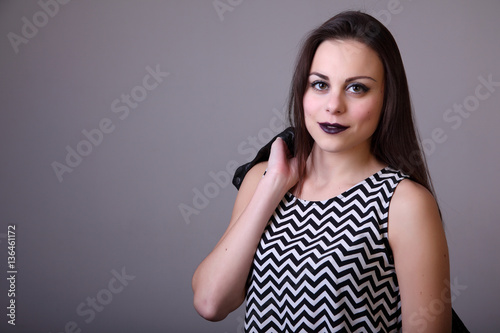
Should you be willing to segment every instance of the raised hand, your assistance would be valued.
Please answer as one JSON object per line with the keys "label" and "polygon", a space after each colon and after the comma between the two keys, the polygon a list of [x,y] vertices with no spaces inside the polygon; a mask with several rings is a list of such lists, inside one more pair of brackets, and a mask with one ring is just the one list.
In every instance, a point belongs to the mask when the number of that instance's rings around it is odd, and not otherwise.
{"label": "raised hand", "polygon": [[292,157],[284,141],[278,137],[272,145],[268,162],[266,177],[275,177],[278,181],[283,182],[283,185],[287,191],[294,186],[298,181],[298,162],[296,157]]}

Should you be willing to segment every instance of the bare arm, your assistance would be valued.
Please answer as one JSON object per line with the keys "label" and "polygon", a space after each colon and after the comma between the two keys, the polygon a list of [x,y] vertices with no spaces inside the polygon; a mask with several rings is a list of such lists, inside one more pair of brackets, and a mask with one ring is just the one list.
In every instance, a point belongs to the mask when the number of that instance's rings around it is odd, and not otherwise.
{"label": "bare arm", "polygon": [[[275,209],[285,194],[296,182],[296,159],[287,160],[285,143],[279,138],[272,146],[269,162],[262,163],[253,167],[246,176],[242,184],[236,199],[230,223],[225,233],[212,251],[198,267],[193,276],[192,285],[194,293],[194,305],[199,314],[209,320],[217,321],[223,319],[232,311],[241,305],[245,297],[245,285],[251,266],[255,252],[265,227]],[[267,166],[268,170],[265,177],[262,176]]]}
{"label": "bare arm", "polygon": [[451,332],[451,304],[449,282],[449,260],[447,243],[441,220],[435,199],[424,187],[409,180],[403,180],[398,186],[391,202],[389,214],[389,241],[393,252],[400,291],[402,306],[402,323],[404,332]]}

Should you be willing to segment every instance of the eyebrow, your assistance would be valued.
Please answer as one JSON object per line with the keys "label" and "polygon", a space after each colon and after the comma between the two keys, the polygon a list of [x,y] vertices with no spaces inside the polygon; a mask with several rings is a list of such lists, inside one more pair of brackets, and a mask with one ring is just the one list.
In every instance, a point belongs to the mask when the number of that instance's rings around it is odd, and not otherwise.
{"label": "eyebrow", "polygon": [[[355,76],[353,77],[347,78],[345,81],[346,83],[361,79],[367,79],[377,82],[375,79],[369,76]],[[328,76],[325,75],[317,72],[311,72],[308,76],[315,75],[319,77],[324,80],[329,80]]]}

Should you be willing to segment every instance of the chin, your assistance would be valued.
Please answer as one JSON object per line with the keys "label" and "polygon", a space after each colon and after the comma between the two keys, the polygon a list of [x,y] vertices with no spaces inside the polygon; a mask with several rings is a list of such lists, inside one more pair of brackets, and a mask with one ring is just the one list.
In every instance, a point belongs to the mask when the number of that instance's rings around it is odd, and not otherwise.
{"label": "chin", "polygon": [[342,152],[346,150],[348,150],[348,148],[346,145],[337,143],[316,141],[315,142],[316,149],[324,152],[331,153],[337,153]]}

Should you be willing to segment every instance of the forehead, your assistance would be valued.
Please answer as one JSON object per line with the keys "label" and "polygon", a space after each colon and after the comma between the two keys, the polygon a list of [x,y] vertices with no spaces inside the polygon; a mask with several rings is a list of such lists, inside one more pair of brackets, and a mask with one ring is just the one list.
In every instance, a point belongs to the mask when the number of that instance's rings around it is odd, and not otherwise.
{"label": "forehead", "polygon": [[368,75],[378,79],[383,78],[383,66],[376,52],[369,47],[362,43],[354,40],[326,40],[320,44],[314,56],[310,72],[320,72],[331,77],[348,77],[360,75]]}

